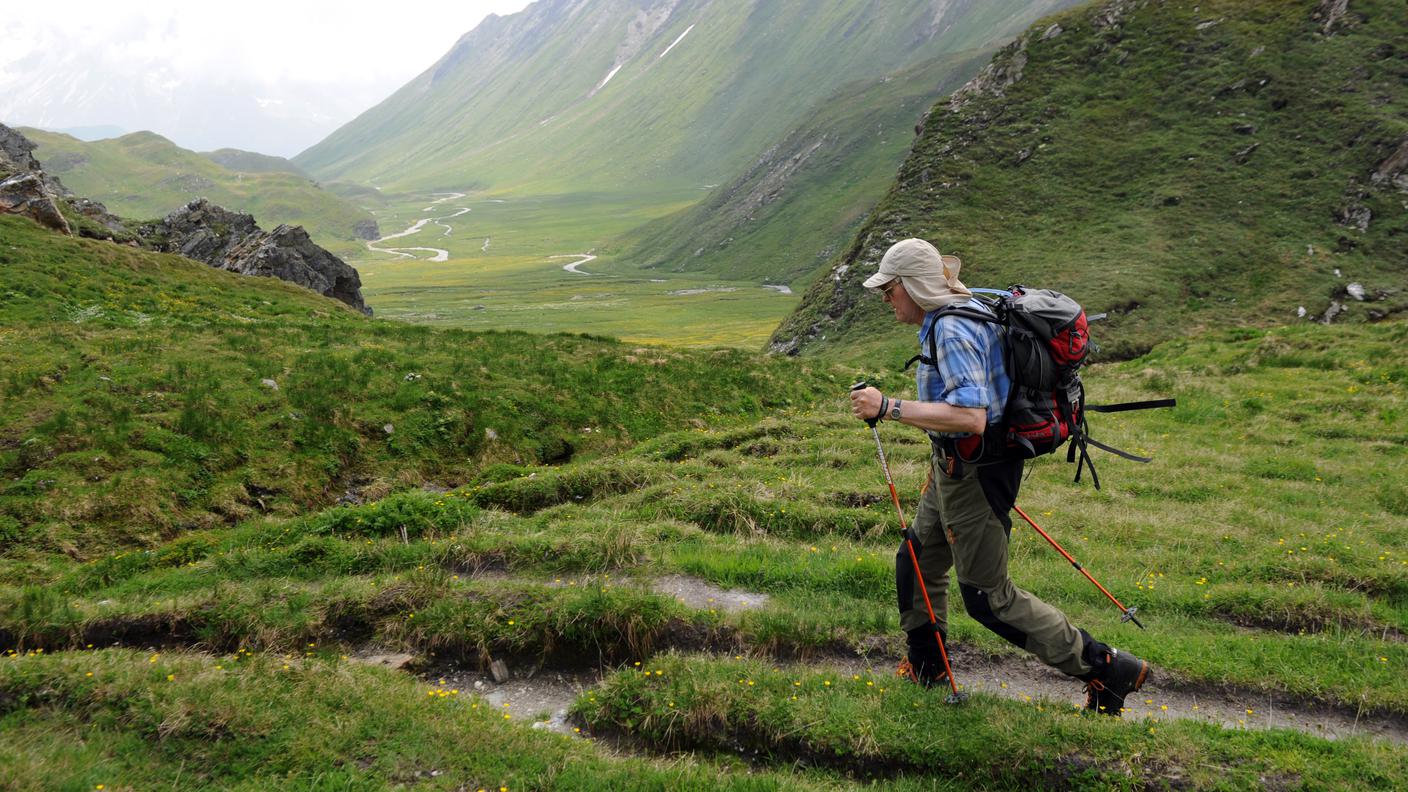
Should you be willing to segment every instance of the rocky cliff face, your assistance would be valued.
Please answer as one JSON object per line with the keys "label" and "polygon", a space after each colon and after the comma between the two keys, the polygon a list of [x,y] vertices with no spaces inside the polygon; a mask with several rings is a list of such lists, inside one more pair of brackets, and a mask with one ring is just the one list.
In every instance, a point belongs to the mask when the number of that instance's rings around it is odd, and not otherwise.
{"label": "rocky cliff face", "polygon": [[161,251],[175,253],[233,272],[248,275],[280,278],[341,301],[366,314],[371,314],[360,293],[360,278],[356,270],[312,241],[302,227],[281,225],[271,232],[262,231],[249,214],[227,210],[198,198],[157,223],[144,226],[138,231],[148,246]]}

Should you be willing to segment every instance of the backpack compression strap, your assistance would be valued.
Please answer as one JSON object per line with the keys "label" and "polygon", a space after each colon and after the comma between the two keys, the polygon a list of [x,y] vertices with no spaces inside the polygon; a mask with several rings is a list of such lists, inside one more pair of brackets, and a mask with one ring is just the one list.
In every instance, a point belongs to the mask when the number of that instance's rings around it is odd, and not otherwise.
{"label": "backpack compression strap", "polygon": [[1068,451],[1068,462],[1076,462],[1079,455],[1079,463],[1075,480],[1079,483],[1084,467],[1089,467],[1095,489],[1101,489],[1093,461],[1089,456],[1087,446],[1090,445],[1128,460],[1141,463],[1150,463],[1152,458],[1135,455],[1095,440],[1089,436],[1084,414],[1085,410],[1103,413],[1113,413],[1146,409],[1163,408],[1176,406],[1176,399],[1163,399],[1137,402],[1131,402],[1108,405],[1083,405],[1081,420]]}

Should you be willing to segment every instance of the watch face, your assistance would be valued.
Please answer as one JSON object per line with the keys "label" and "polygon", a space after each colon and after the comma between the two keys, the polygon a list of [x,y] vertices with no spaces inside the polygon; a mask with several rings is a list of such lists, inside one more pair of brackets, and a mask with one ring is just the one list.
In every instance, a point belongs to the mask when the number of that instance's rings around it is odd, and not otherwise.
{"label": "watch face", "polygon": [[900,419],[900,411],[899,407],[895,407],[891,409],[890,415],[891,419],[896,420]]}

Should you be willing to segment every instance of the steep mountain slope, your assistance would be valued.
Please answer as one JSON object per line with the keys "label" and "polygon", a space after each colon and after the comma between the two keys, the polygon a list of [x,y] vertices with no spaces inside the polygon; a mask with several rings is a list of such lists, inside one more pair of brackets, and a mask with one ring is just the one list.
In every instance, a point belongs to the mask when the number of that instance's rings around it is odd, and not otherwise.
{"label": "steep mountain slope", "polygon": [[817,104],[812,113],[736,178],[713,191],[700,203],[634,231],[621,258],[629,262],[674,271],[726,271],[735,277],[807,286],[818,268],[845,245],[893,180],[893,173],[908,152],[916,122],[935,100],[966,82],[988,60],[988,54],[957,53],[938,57],[881,78],[848,86]]}
{"label": "steep mountain slope", "polygon": [[[274,172],[269,161],[277,159],[231,151],[217,152],[210,156],[190,152],[151,132],[137,132],[118,138],[87,143],[65,135],[35,129],[21,131],[39,146],[34,152],[46,170],[61,178],[75,192],[102,202],[123,217],[159,218],[194,199],[203,197],[229,209],[249,212],[267,229],[281,224],[304,225],[317,242],[342,255],[361,249],[357,239],[375,238],[375,220],[372,214],[343,198],[322,189],[292,168]],[[237,167],[228,168],[214,160],[216,153]]]}
{"label": "steep mountain slope", "polygon": [[899,338],[880,301],[859,288],[889,244],[905,236],[923,236],[965,260],[964,281],[975,287],[1024,282],[1065,290],[1112,318],[1098,333],[1107,354],[1126,355],[1198,326],[1382,317],[1408,309],[1408,176],[1408,49],[1408,23],[1398,2],[1313,2],[1309,0],[1230,0],[1162,3],[1116,0],[1062,13],[1027,32],[950,101],[936,106],[890,192],[774,337],[773,349],[792,352],[813,345],[851,344],[876,332]]}
{"label": "steep mountain slope", "polygon": [[852,0],[805,3],[780,3],[739,0],[541,0],[519,14],[484,21],[429,70],[385,101],[294,159],[319,178],[360,180],[390,187],[532,189],[541,192],[693,187],[722,181],[744,167],[822,99],[843,86],[945,53],[992,45],[1048,9],[1064,5],[1057,0],[899,0],[882,4]]}

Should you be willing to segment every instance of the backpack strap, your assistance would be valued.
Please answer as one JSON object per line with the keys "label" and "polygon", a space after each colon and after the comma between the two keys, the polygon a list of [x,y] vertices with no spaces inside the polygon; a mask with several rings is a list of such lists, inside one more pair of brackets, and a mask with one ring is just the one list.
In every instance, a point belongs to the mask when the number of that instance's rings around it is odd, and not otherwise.
{"label": "backpack strap", "polygon": [[1136,402],[1129,402],[1110,405],[1086,405],[1085,409],[1095,412],[1106,413],[1113,413],[1137,410],[1160,408],[1168,408],[1176,406],[1176,399],[1161,399]]}
{"label": "backpack strap", "polygon": [[965,306],[947,306],[938,310],[938,315],[921,341],[921,349],[927,339],[930,355],[917,354],[908,360],[901,371],[908,371],[917,361],[938,369],[938,356],[936,351],[935,328],[939,319],[948,316],[956,316],[982,322],[1004,325],[1004,321],[995,315]]}

